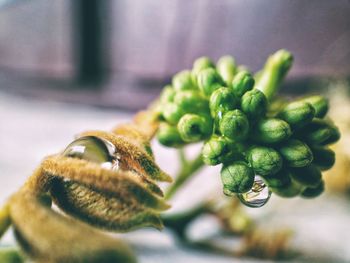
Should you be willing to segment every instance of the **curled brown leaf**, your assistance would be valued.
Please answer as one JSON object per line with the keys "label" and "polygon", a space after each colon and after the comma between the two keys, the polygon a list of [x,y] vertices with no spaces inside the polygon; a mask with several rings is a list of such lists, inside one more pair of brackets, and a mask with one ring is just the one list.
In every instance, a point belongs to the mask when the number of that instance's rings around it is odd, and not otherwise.
{"label": "curled brown leaf", "polygon": [[101,131],[89,131],[81,134],[81,136],[94,136],[102,138],[107,140],[111,142],[115,146],[118,153],[121,157],[121,161],[127,165],[131,169],[151,180],[169,182],[173,181],[171,177],[160,169],[158,165],[154,162],[153,158],[136,144],[132,142],[127,138],[121,135],[117,135],[112,133]]}
{"label": "curled brown leaf", "polygon": [[127,245],[120,241],[99,232],[84,224],[79,222],[74,219],[65,217],[55,212],[41,202],[36,193],[27,188],[23,188],[11,198],[10,205],[10,213],[17,239],[25,253],[37,261],[44,262],[88,262],[92,263],[103,262],[114,262],[127,263],[136,262],[135,258]]}

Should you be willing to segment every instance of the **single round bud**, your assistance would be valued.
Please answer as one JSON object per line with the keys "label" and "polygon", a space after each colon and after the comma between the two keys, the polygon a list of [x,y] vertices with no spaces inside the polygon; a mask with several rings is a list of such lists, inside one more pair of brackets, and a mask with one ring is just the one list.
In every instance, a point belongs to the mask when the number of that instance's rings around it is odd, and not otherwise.
{"label": "single round bud", "polygon": [[217,63],[217,67],[216,67],[218,72],[222,78],[226,83],[227,84],[231,83],[236,72],[236,64],[234,58],[231,56],[224,56],[220,58]]}
{"label": "single round bud", "polygon": [[290,167],[303,167],[308,165],[312,162],[313,158],[313,156],[312,152],[308,146],[308,145],[299,140],[294,139],[290,139],[284,143],[279,147],[279,151],[285,161],[285,164]]}
{"label": "single round bud", "polygon": [[207,68],[214,68],[215,66],[212,60],[209,58],[205,56],[204,56],[195,60],[193,66],[192,72],[193,76],[197,76],[200,71]]}
{"label": "single round bud", "polygon": [[283,168],[274,174],[270,174],[266,176],[264,176],[264,179],[267,184],[269,187],[280,188],[286,186],[288,187],[291,183],[291,178],[289,170],[285,168]]}
{"label": "single round bud", "polygon": [[322,175],[320,170],[314,165],[310,165],[305,167],[299,168],[290,168],[291,178],[298,182],[304,186],[309,187],[316,187],[319,183],[321,179]]}
{"label": "single round bud", "polygon": [[231,162],[237,159],[242,157],[242,156],[236,144],[234,144],[225,138],[223,137],[217,137],[215,136],[205,143],[202,149],[202,157],[204,162],[208,165],[216,165],[220,163]]}
{"label": "single round bud", "polygon": [[265,96],[260,90],[254,89],[253,90],[246,92],[243,96],[241,102],[241,108],[244,113],[249,117],[247,118],[255,119],[264,116],[267,110],[267,100]]}
{"label": "single round bud", "polygon": [[166,121],[170,124],[176,125],[180,119],[185,113],[182,108],[178,105],[174,103],[167,103],[162,106],[162,115]]}
{"label": "single round bud", "polygon": [[322,96],[316,95],[315,96],[311,96],[303,99],[301,101],[305,102],[310,103],[315,110],[315,117],[320,118],[322,118],[327,114],[329,106],[328,100]]}
{"label": "single round bud", "polygon": [[331,130],[331,134],[329,138],[322,143],[322,145],[327,145],[335,143],[339,140],[341,136],[340,132],[338,128],[332,124],[330,124]]}
{"label": "single round bud", "polygon": [[223,115],[227,112],[234,109],[238,107],[239,103],[239,102],[238,98],[236,98],[230,89],[225,87],[222,87],[213,92],[211,96],[210,95],[209,105],[211,113],[213,117],[216,117],[219,111]]}
{"label": "single round bud", "polygon": [[160,124],[157,134],[157,138],[160,143],[165,146],[170,147],[178,147],[183,145],[184,143],[184,141],[182,140],[180,135],[176,126],[173,126],[167,123],[164,123],[164,122]]}
{"label": "single round bud", "polygon": [[175,90],[179,91],[180,90],[188,90],[195,89],[197,88],[192,76],[191,72],[188,70],[185,70],[181,71],[175,75],[174,76],[172,80],[172,86],[173,86]]}
{"label": "single round bud", "polygon": [[212,68],[208,68],[203,70],[202,70],[198,73],[197,80],[197,81],[199,88],[205,96],[209,97],[214,91],[224,85],[224,83],[220,76],[216,71],[216,70]]}
{"label": "single round bud", "polygon": [[280,155],[277,151],[272,148],[266,147],[258,146],[256,147],[252,147],[248,152],[248,160],[253,169],[255,173],[262,176],[266,176],[276,174],[282,167],[282,163],[283,163],[282,159]]}
{"label": "single round bud", "polygon": [[291,198],[299,195],[304,189],[304,187],[299,183],[292,179],[291,180],[287,185],[283,185],[282,187],[271,187],[269,188],[273,191],[272,192],[281,197],[287,198]]}
{"label": "single round bud", "polygon": [[305,141],[311,145],[324,145],[335,142],[340,138],[340,134],[337,128],[333,125],[321,119],[314,119],[311,123],[307,125],[299,132],[298,131],[298,136],[305,139]]}
{"label": "single round bud", "polygon": [[178,105],[183,111],[187,113],[191,113],[208,112],[208,103],[207,101],[201,93],[197,90],[188,90],[184,91],[181,91],[177,92],[174,98],[174,103]]}
{"label": "single round bud", "polygon": [[237,161],[232,164],[227,166],[223,166],[221,173],[221,178],[223,185],[225,195],[232,195],[236,193],[243,193],[248,191],[252,188],[254,181],[254,176],[255,178],[254,172],[245,162],[241,161]]}
{"label": "single round bud", "polygon": [[252,134],[252,139],[257,141],[258,142],[269,144],[279,143],[288,139],[291,135],[292,134],[291,129],[288,123],[280,119],[274,118],[271,118],[267,119],[263,119],[258,122]]}
{"label": "single round bud", "polygon": [[311,122],[315,115],[315,110],[310,103],[298,101],[290,103],[278,114],[278,117],[286,121],[293,129],[297,129],[302,127]]}
{"label": "single round bud", "polygon": [[206,138],[212,133],[212,128],[213,130],[211,118],[206,116],[202,116],[195,114],[185,114],[180,120],[177,126],[179,132],[182,139],[186,142],[196,142]]}
{"label": "single round bud", "polygon": [[245,139],[249,131],[249,122],[247,118],[244,113],[243,113],[239,110],[232,110],[234,111],[230,111],[226,112],[220,121],[219,125],[219,129],[222,135],[226,136],[226,137],[235,141],[239,141]]}
{"label": "single round bud", "polygon": [[324,189],[325,189],[324,182],[322,179],[319,184],[315,187],[314,188],[310,187],[308,187],[304,190],[302,191],[301,196],[304,198],[314,198],[318,196],[323,193]]}
{"label": "single round bud", "polygon": [[318,147],[319,146],[315,146],[310,150],[312,150],[314,158],[313,163],[315,165],[321,170],[324,171],[329,169],[332,168],[335,163],[335,152],[328,148]]}
{"label": "single round bud", "polygon": [[176,93],[174,89],[173,89],[171,85],[166,85],[163,89],[160,95],[160,102],[164,104],[167,103],[172,102],[174,101],[175,93]]}
{"label": "single round bud", "polygon": [[232,82],[231,86],[234,93],[237,97],[240,97],[248,91],[250,91],[253,87],[255,82],[254,79],[251,74],[247,71],[241,71],[236,74],[233,79]]}

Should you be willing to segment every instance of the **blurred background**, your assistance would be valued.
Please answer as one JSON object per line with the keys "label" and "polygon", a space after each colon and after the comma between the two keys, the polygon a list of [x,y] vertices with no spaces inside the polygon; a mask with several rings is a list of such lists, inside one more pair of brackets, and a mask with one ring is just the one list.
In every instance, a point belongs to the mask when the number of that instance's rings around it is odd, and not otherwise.
{"label": "blurred background", "polygon": [[[24,182],[44,156],[60,151],[73,140],[75,134],[88,129],[109,130],[118,123],[129,120],[134,112],[145,107],[157,97],[163,86],[170,82],[171,76],[180,70],[191,67],[195,58],[205,55],[215,60],[225,54],[233,55],[238,63],[246,65],[253,71],[260,69],[268,55],[281,48],[286,48],[294,54],[295,60],[294,65],[281,91],[293,95],[316,92],[328,95],[341,94],[331,101],[337,109],[333,111],[333,118],[341,117],[343,138],[348,138],[350,123],[347,115],[350,111],[348,97],[350,73],[350,0],[264,0],[216,0],[175,0],[171,1],[153,0],[103,0],[0,0],[0,204]],[[350,248],[347,241],[350,237],[350,200],[348,195],[350,182],[339,176],[332,194],[328,193],[314,201],[306,201],[298,198],[286,200],[273,196],[267,206],[259,210],[248,209],[247,213],[258,221],[292,229],[296,233],[291,246],[302,256],[296,261],[317,262],[350,262]],[[252,258],[236,258],[200,252],[179,246],[171,237],[170,232],[161,233],[150,230],[143,230],[125,236],[135,248],[142,262],[181,262],[252,262]],[[188,187],[174,199],[172,210],[178,210],[190,206],[221,187],[217,168],[209,168],[189,183]],[[156,160],[169,174],[174,174],[177,168],[176,156],[173,150],[166,149],[155,143]],[[198,239],[216,230],[213,218],[206,218],[193,233]],[[337,175],[348,175],[350,151],[345,151],[347,140],[342,139],[344,157],[338,165]],[[10,232],[1,243],[6,245],[13,244],[13,238]],[[197,149],[189,149],[189,155]],[[235,241],[228,246],[235,246]]]}
{"label": "blurred background", "polygon": [[99,1],[95,0],[55,0],[51,1],[37,0],[1,0],[0,5],[0,89],[9,92],[33,97],[91,104],[106,107],[118,107],[133,110],[145,107],[158,94],[161,87],[168,82],[173,74],[182,69],[191,67],[193,60],[200,56],[206,55],[215,60],[224,54],[234,55],[238,63],[248,65],[251,70],[255,71],[259,69],[269,54],[283,47],[291,51],[295,56],[295,65],[289,78],[305,81],[302,86],[314,79],[330,77],[348,77],[350,73],[349,29],[350,19],[350,6],[348,0],[338,0],[334,1],[318,0],[305,1],[301,0],[287,1],[269,0],[261,1],[221,0],[217,1],[197,0],[188,1],[180,0],[171,1],[153,0],[136,1],[132,0]]}

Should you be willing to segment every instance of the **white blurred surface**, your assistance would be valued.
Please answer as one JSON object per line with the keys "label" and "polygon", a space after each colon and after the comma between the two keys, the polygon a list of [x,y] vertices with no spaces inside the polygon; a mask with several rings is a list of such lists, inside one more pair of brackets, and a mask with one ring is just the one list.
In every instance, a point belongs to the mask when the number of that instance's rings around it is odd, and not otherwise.
{"label": "white blurred surface", "polygon": [[[62,104],[46,101],[25,100],[0,93],[0,203],[4,202],[8,196],[19,188],[39,163],[44,156],[62,150],[73,138],[75,134],[88,129],[96,129],[109,130],[119,122],[128,120],[132,115],[116,111]],[[350,262],[350,201],[340,197],[324,195],[312,201],[297,198],[293,199],[281,199],[273,196],[268,204],[260,209],[247,209],[258,221],[261,226],[271,228],[288,227],[294,230],[295,234],[291,244],[292,248],[303,255],[294,262]],[[252,259],[241,259],[213,254],[182,247],[177,245],[169,232],[146,229],[123,235],[134,248],[141,262],[146,263],[171,262],[252,262]],[[218,168],[211,168],[204,171],[193,179],[182,192],[177,195],[172,203],[174,211],[190,206],[214,192],[220,191],[220,182]],[[173,150],[163,148],[155,142],[154,147],[157,161],[170,175],[175,173],[177,163],[175,154]],[[198,236],[204,236],[217,226],[210,220],[204,220],[196,229]],[[0,244],[7,245],[14,242],[10,232]],[[195,152],[198,147],[194,146],[189,152]]]}

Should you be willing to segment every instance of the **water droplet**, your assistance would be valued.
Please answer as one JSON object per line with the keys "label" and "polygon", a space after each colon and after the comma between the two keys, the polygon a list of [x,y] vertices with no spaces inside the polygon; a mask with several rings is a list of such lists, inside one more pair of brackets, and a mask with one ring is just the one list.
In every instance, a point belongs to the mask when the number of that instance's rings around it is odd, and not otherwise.
{"label": "water droplet", "polygon": [[115,170],[119,169],[120,163],[120,156],[116,151],[116,147],[112,143],[107,140],[94,136],[86,136],[77,139],[68,145],[62,153],[63,156],[82,159],[101,164],[102,167],[106,169]]}
{"label": "water droplet", "polygon": [[267,203],[270,198],[271,194],[271,192],[268,187],[265,183],[260,176],[255,176],[253,187],[249,191],[245,193],[237,194],[238,197],[240,201],[244,204],[249,207],[256,208],[261,207]]}

